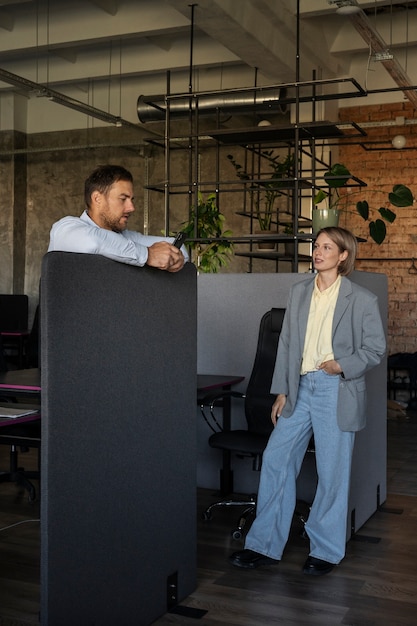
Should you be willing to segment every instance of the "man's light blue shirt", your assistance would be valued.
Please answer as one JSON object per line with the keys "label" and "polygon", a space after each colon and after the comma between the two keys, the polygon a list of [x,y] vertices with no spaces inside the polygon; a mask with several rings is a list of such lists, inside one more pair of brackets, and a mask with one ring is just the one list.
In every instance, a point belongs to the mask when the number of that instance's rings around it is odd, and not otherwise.
{"label": "man's light blue shirt", "polygon": [[[80,217],[70,216],[62,218],[52,226],[48,252],[55,251],[73,252],[91,254],[98,254],[119,262],[139,266],[144,266],[148,258],[148,247],[157,242],[162,241],[173,242],[172,238],[144,235],[138,232],[126,230],[119,233],[101,228],[89,217],[85,210]],[[190,260],[186,250],[183,246],[181,249],[186,261]]]}

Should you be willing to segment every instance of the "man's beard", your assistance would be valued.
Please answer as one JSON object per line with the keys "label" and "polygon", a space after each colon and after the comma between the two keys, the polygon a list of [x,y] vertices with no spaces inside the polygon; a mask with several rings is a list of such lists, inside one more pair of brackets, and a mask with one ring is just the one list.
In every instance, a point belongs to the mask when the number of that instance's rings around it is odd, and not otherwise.
{"label": "man's beard", "polygon": [[110,230],[119,234],[123,232],[127,227],[127,223],[124,225],[120,225],[119,220],[115,221],[117,220],[110,218],[106,215],[101,215],[103,221]]}

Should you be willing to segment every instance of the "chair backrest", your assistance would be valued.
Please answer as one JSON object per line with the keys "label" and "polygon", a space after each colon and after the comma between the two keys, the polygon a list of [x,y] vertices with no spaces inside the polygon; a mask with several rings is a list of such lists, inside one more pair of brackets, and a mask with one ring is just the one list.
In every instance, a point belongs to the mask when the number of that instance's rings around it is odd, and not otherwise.
{"label": "chair backrest", "polygon": [[0,331],[7,331],[11,332],[18,331],[27,330],[28,326],[28,296],[21,294],[0,294]]}
{"label": "chair backrest", "polygon": [[249,431],[264,434],[269,434],[273,427],[270,416],[272,405],[276,396],[270,393],[270,389],[274,370],[278,345],[285,309],[281,308],[273,308],[264,314],[260,322],[257,349],[251,374],[246,391],[245,412]]}

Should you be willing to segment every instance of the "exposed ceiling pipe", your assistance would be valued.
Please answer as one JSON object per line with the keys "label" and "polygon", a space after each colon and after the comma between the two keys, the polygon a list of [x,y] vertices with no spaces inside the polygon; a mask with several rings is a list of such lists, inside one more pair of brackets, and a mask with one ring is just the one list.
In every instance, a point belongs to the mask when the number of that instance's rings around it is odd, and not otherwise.
{"label": "exposed ceiling pipe", "polygon": [[[267,96],[263,93],[259,93],[255,90],[244,93],[236,91],[229,93],[223,92],[198,96],[198,107],[199,114],[214,114],[218,109],[229,114],[233,113],[252,112],[255,108],[258,113],[271,113],[271,103],[277,104],[283,96],[284,90],[278,88],[269,92]],[[139,120],[143,123],[164,120],[166,103],[164,94],[147,96],[139,96],[137,102],[137,112]],[[172,98],[170,104],[170,115],[177,118],[188,116],[190,109],[190,97],[179,99]],[[191,100],[191,107],[196,109],[197,99]],[[272,113],[284,113],[278,108],[273,108]]]}
{"label": "exposed ceiling pipe", "polygon": [[39,97],[45,97],[54,102],[105,122],[119,127],[124,126],[135,128],[139,128],[138,126],[124,119],[101,110],[51,89],[48,87],[25,78],[0,68],[0,79],[6,83],[17,87],[24,90],[26,93],[35,95]]}
{"label": "exposed ceiling pipe", "polygon": [[125,148],[130,150],[134,150],[136,155],[143,158],[147,157],[147,145],[144,141],[134,142],[128,142],[124,141],[122,142],[90,143],[73,145],[57,146],[32,147],[8,149],[0,149],[0,157],[4,156],[27,155],[42,153],[61,152],[65,152],[81,150],[83,151],[106,148]]}
{"label": "exposed ceiling pipe", "polygon": [[[356,29],[373,52],[373,53],[382,55],[387,52],[389,46],[378,32],[373,26],[370,20],[363,10],[348,16]],[[389,74],[398,86],[404,89],[404,95],[417,109],[417,91],[410,89],[412,83],[406,72],[394,57],[391,59],[383,59],[379,61],[385,68]]]}

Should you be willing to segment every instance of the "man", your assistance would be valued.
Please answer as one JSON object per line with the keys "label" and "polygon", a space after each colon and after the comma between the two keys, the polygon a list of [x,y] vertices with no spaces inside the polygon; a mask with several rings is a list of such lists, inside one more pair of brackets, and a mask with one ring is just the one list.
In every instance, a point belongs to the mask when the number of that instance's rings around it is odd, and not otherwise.
{"label": "man", "polygon": [[80,217],[66,216],[54,224],[51,230],[48,252],[59,251],[98,254],[123,263],[140,266],[145,265],[170,272],[176,272],[182,269],[184,262],[189,260],[185,248],[178,249],[167,238],[144,235],[138,232],[127,230],[128,220],[135,209],[133,191],[133,179],[130,172],[118,165],[104,165],[96,168],[85,181],[85,199],[86,209]]}

